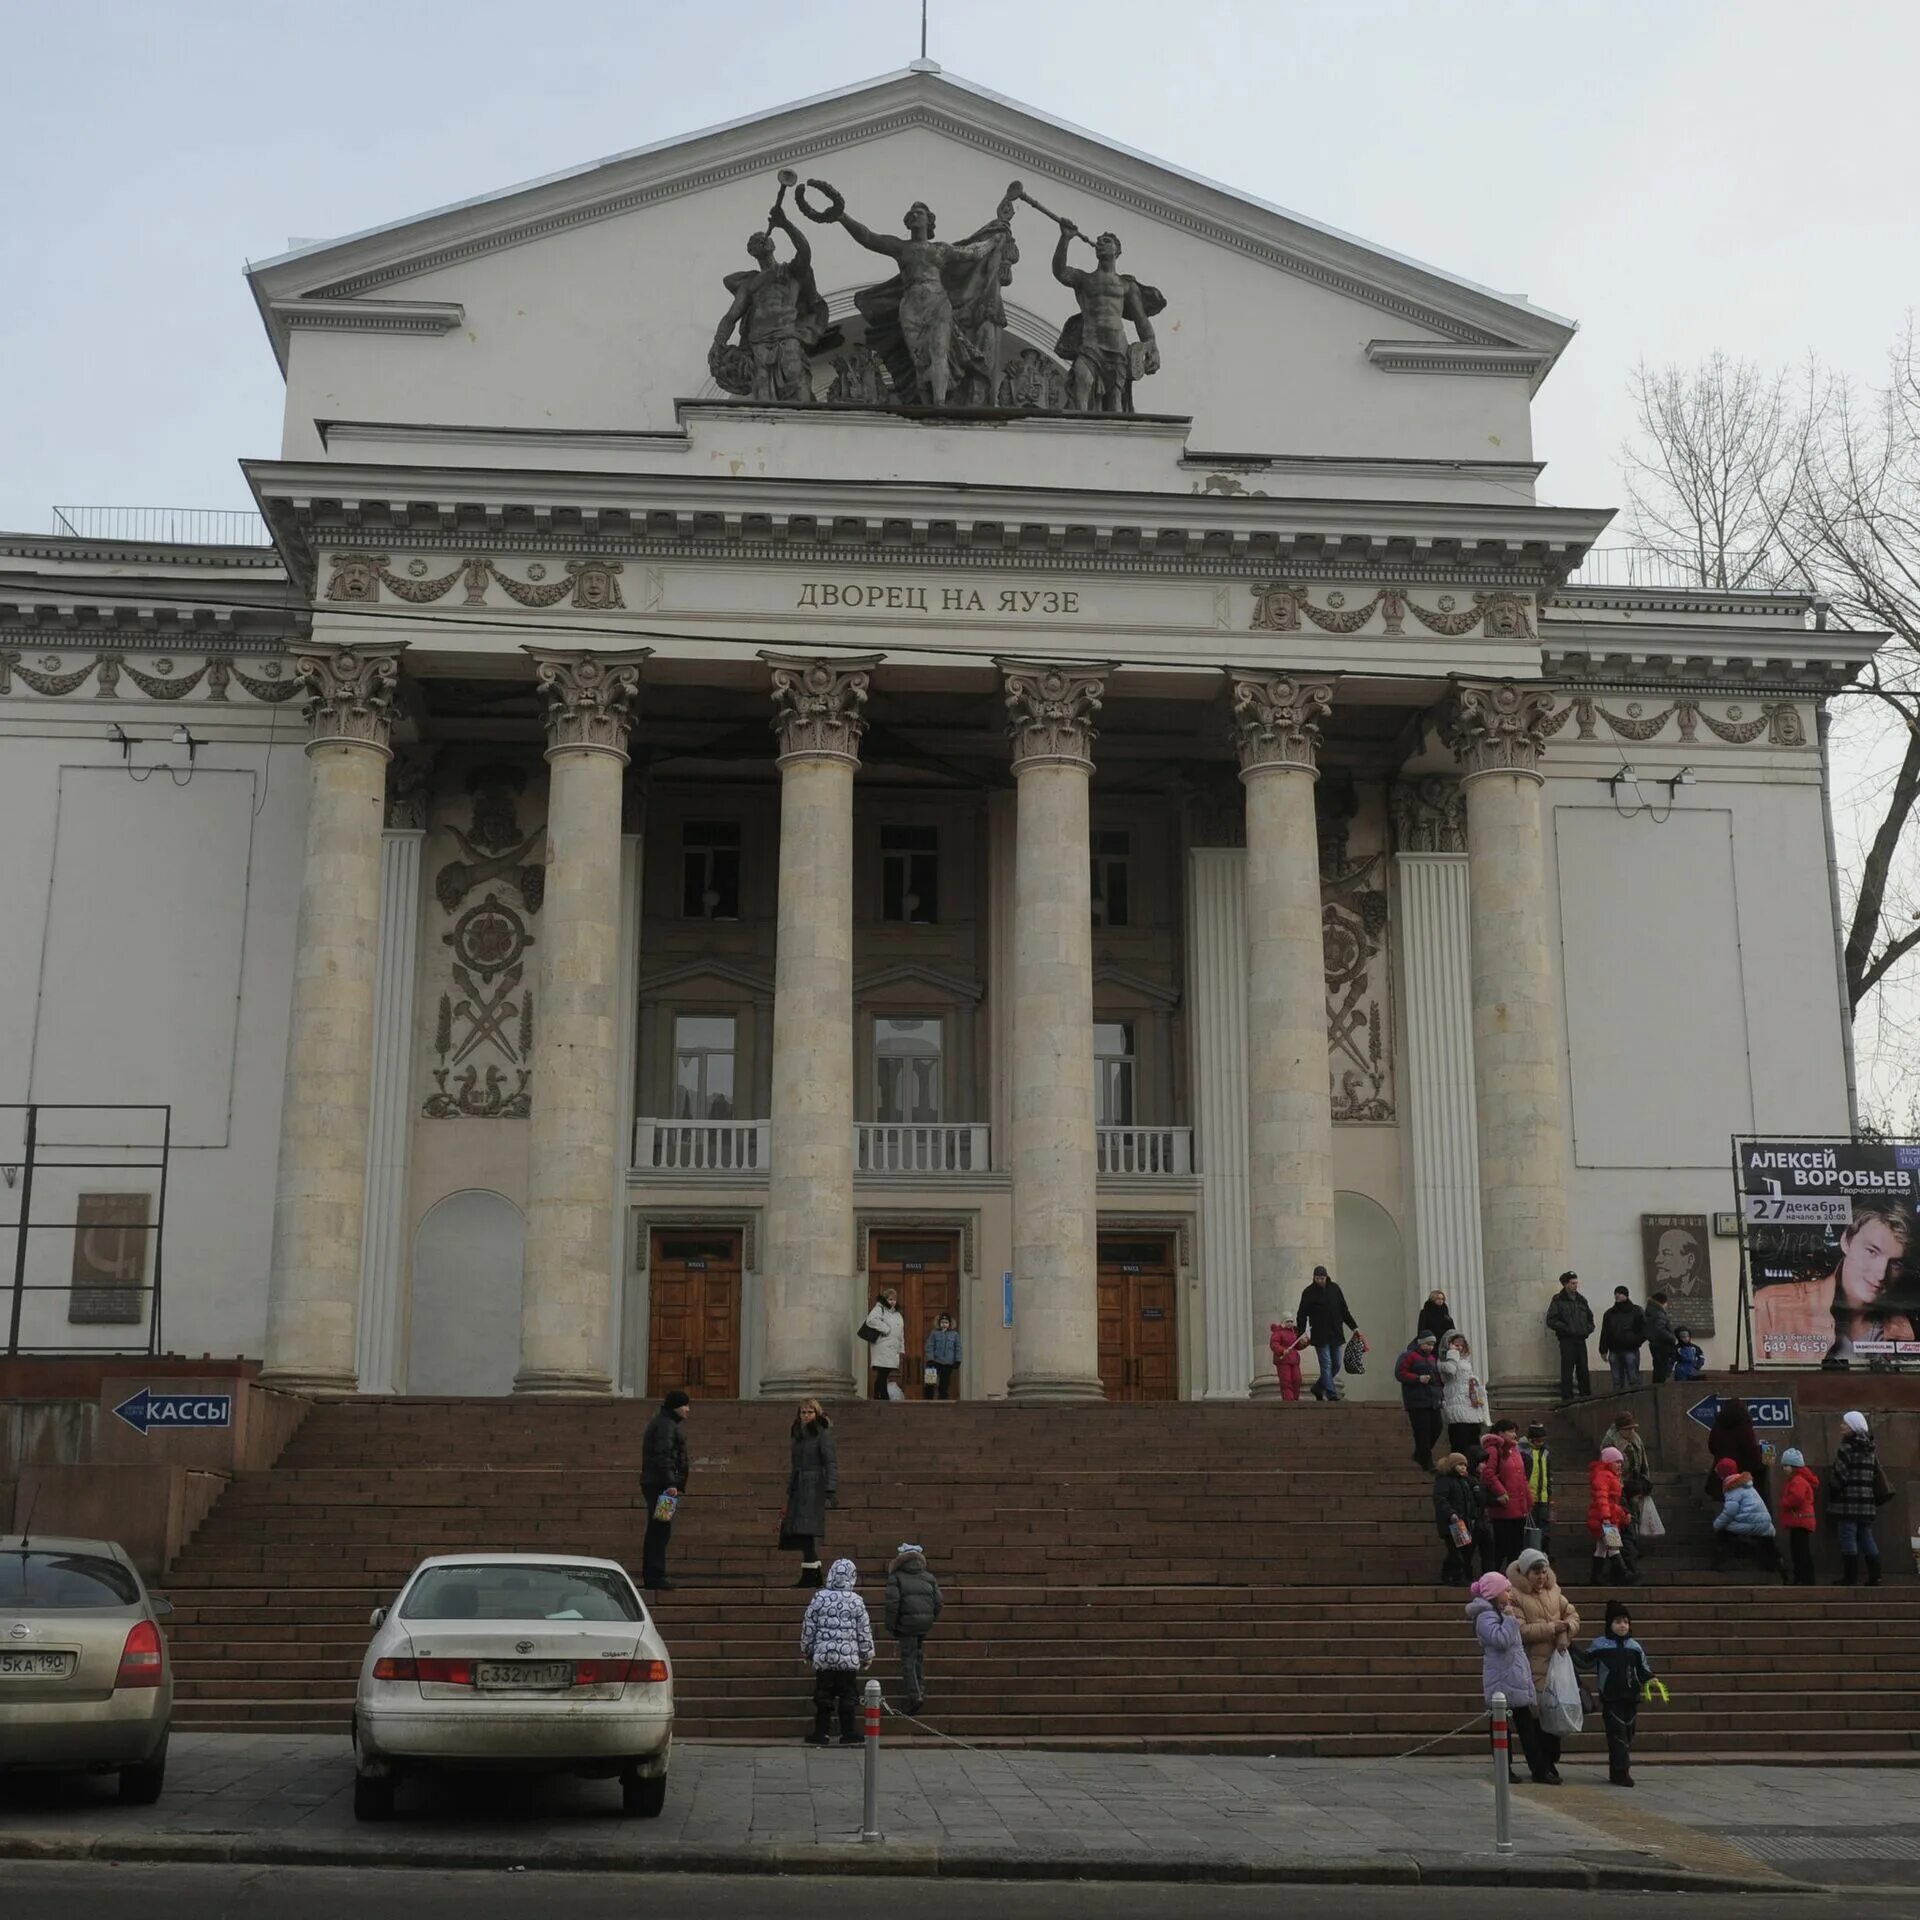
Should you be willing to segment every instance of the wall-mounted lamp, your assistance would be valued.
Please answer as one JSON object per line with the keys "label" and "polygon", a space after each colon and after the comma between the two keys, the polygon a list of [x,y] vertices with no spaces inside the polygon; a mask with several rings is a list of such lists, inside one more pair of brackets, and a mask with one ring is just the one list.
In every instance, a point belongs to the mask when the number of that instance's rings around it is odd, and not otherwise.
{"label": "wall-mounted lamp", "polygon": [[1608,785],[1612,793],[1617,797],[1619,787],[1624,783],[1638,784],[1639,776],[1637,770],[1629,765],[1623,765],[1614,773],[1602,777],[1603,783]]}
{"label": "wall-mounted lamp", "polygon": [[1679,786],[1697,784],[1697,776],[1691,766],[1682,766],[1678,771],[1663,783],[1668,787],[1670,800]]}
{"label": "wall-mounted lamp", "polygon": [[130,760],[131,749],[134,742],[117,721],[106,726],[108,738],[120,748],[124,761]]}
{"label": "wall-mounted lamp", "polygon": [[194,765],[197,755],[198,742],[185,724],[181,723],[176,728],[170,738],[172,744],[186,747],[189,757],[189,766]]}

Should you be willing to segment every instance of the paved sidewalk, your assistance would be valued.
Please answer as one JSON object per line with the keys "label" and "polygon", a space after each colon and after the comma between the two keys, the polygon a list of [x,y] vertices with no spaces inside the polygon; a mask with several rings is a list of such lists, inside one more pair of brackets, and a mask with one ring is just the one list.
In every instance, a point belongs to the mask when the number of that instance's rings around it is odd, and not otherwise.
{"label": "paved sidewalk", "polygon": [[[1465,1878],[1567,1886],[1782,1885],[1781,1870],[1714,1842],[1729,1778],[1756,1769],[1644,1768],[1637,1796],[1582,1784],[1514,1792],[1514,1856],[1495,1856],[1490,1771],[1482,1762],[1257,1759],[888,1748],[882,1752],[881,1846],[860,1846],[864,1756],[852,1750],[681,1744],[663,1818],[624,1818],[615,1783],[470,1777],[409,1782],[395,1823],[363,1825],[352,1818],[350,1745],[340,1736],[176,1734],[165,1797],[155,1809],[120,1808],[110,1780],[19,1779],[0,1803],[0,1858],[17,1857],[746,1872],[867,1872],[1013,1878],[1084,1877],[1404,1883]],[[1825,1802],[1887,1806],[1870,1773],[1792,1772],[1797,1819],[1820,1819]],[[1893,1775],[1903,1797],[1914,1779]]]}

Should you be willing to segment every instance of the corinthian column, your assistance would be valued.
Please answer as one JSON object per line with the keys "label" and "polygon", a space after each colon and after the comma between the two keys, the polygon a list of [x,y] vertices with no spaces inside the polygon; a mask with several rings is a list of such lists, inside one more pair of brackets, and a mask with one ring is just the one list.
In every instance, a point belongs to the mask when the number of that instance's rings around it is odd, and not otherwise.
{"label": "corinthian column", "polygon": [[545,700],[550,777],[544,895],[539,933],[538,1013],[531,1061],[527,1212],[523,1277],[521,1356],[515,1392],[585,1396],[609,1393],[617,1115],[621,792],[640,666],[650,650],[622,653],[556,652],[528,647]]}
{"label": "corinthian column", "polygon": [[1544,690],[1506,683],[1460,688],[1441,728],[1462,766],[1466,798],[1474,1077],[1490,1384],[1550,1380],[1553,1371],[1542,1314],[1557,1275],[1569,1265],[1566,1191],[1568,1127],[1560,1027],[1546,927],[1539,766],[1551,702]]}
{"label": "corinthian column", "polygon": [[293,665],[306,689],[308,801],[274,1215],[263,1381],[291,1392],[350,1393],[356,1389],[357,1325],[366,1183],[386,769],[400,647],[367,650],[295,647]]}
{"label": "corinthian column", "polygon": [[1013,1254],[1016,1290],[1010,1399],[1041,1403],[1102,1400],[1098,1348],[1097,1223],[1089,842],[1092,722],[1112,666],[1002,661],[1017,793],[1014,922],[1014,997],[1011,1123]]}
{"label": "corinthian column", "polygon": [[853,1206],[854,1145],[851,874],[853,789],[872,669],[881,657],[802,658],[762,653],[771,671],[781,786],[780,854],[770,1119],[770,1165],[761,1393],[769,1397],[850,1396],[855,1390],[850,1351],[858,1304],[854,1291]]}
{"label": "corinthian column", "polygon": [[1232,707],[1246,808],[1246,908],[1248,939],[1247,1062],[1250,1152],[1253,1392],[1257,1398],[1278,1394],[1277,1378],[1265,1361],[1267,1330],[1319,1265],[1331,1263],[1333,1248],[1332,1133],[1319,855],[1314,806],[1320,718],[1330,710],[1332,684],[1231,670]]}

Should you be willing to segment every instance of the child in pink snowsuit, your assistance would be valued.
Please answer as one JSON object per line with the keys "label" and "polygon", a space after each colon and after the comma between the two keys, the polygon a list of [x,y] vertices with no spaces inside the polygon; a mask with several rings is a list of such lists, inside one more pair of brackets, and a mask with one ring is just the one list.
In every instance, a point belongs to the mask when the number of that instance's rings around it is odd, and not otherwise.
{"label": "child in pink snowsuit", "polygon": [[1299,1355],[1306,1336],[1297,1330],[1292,1315],[1270,1326],[1270,1347],[1282,1397],[1285,1401],[1297,1401],[1300,1397],[1302,1365]]}

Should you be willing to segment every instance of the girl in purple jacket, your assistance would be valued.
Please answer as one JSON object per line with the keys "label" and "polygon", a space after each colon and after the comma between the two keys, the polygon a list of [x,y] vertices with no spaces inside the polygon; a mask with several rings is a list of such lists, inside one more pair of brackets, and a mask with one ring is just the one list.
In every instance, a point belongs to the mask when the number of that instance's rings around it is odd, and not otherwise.
{"label": "girl in purple jacket", "polygon": [[[1560,1785],[1560,1774],[1546,1759],[1537,1711],[1537,1696],[1519,1622],[1512,1610],[1512,1586],[1504,1574],[1488,1573],[1475,1583],[1466,1611],[1483,1654],[1483,1697],[1490,1709],[1495,1692],[1505,1694],[1513,1733],[1518,1739],[1535,1783]],[[1513,1766],[1509,1752],[1509,1775],[1516,1783],[1520,1776]]]}

